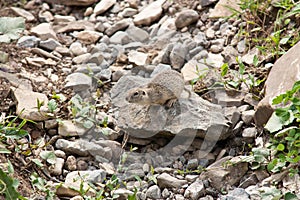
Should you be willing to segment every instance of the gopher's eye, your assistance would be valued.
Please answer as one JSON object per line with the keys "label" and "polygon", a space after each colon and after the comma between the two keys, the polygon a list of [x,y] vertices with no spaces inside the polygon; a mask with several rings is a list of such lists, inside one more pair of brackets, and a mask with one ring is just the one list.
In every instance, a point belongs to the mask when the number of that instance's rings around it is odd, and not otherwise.
{"label": "gopher's eye", "polygon": [[133,92],[135,93],[132,95],[137,96],[140,94],[138,92]]}
{"label": "gopher's eye", "polygon": [[145,91],[142,91],[142,95],[146,95]]}

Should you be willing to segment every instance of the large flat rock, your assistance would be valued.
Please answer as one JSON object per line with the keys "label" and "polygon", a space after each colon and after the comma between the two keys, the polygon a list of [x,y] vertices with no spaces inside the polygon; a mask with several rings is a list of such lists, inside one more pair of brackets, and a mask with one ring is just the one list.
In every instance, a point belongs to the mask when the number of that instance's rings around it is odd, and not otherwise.
{"label": "large flat rock", "polygon": [[188,96],[187,92],[184,92],[182,96],[174,106],[170,108],[166,108],[165,106],[157,105],[145,106],[132,103],[128,103],[125,99],[126,93],[129,89],[146,84],[150,79],[134,76],[123,76],[112,89],[111,96],[113,105],[118,108],[115,112],[118,127],[124,130],[131,135],[135,137],[148,138],[158,133],[170,135],[170,134],[177,135],[189,135],[194,134],[199,137],[211,140],[219,140],[226,139],[230,134],[228,122],[225,118],[221,106],[213,104],[205,100],[193,93],[189,98],[184,98]]}

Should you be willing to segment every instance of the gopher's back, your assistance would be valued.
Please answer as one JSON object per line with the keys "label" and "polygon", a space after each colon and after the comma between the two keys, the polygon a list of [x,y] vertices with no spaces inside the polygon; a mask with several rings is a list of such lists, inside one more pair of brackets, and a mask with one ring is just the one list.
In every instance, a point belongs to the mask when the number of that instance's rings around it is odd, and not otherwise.
{"label": "gopher's back", "polygon": [[184,81],[182,75],[178,72],[174,70],[166,70],[161,72],[155,76],[153,78],[149,84],[152,84],[159,85],[162,87],[164,87],[173,93],[174,96],[176,96],[176,98],[180,98],[182,92],[184,88]]}

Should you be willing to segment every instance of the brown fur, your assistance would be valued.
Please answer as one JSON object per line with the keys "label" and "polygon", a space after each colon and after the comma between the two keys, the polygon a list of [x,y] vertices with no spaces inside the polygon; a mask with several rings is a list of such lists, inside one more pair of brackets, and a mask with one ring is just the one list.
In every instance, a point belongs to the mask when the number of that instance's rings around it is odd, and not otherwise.
{"label": "brown fur", "polygon": [[134,103],[140,104],[147,105],[155,104],[166,105],[169,107],[171,107],[181,95],[184,88],[184,81],[182,76],[179,72],[172,70],[165,70],[158,74],[145,86],[134,88],[128,91],[126,98],[127,102]]}

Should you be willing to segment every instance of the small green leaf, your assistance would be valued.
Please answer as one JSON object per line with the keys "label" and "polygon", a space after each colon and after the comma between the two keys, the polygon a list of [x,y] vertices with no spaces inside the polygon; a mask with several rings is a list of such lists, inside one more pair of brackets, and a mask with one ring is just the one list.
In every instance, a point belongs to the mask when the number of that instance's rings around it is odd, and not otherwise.
{"label": "small green leaf", "polygon": [[83,123],[83,127],[87,129],[89,129],[93,127],[94,125],[94,123],[90,120],[85,120]]}
{"label": "small green leaf", "polygon": [[40,153],[40,157],[45,160],[49,163],[51,164],[55,164],[56,162],[56,157],[53,151],[43,151]]}
{"label": "small green leaf", "polygon": [[279,151],[284,151],[285,147],[284,144],[278,144],[277,148],[275,148]]}
{"label": "small green leaf", "polygon": [[20,197],[22,196],[16,191],[14,180],[4,172],[3,172],[1,168],[0,169],[0,193],[5,195],[5,199],[8,200],[17,200],[19,198],[24,199],[24,197]]}
{"label": "small green leaf", "polygon": [[285,45],[283,44],[287,44],[288,40],[289,42],[290,36],[288,36],[283,38],[282,38],[279,43]]}
{"label": "small green leaf", "polygon": [[282,95],[279,95],[273,99],[272,104],[274,105],[279,104],[283,102],[283,99],[287,96],[284,94],[280,94]]}
{"label": "small green leaf", "polygon": [[278,116],[274,113],[273,113],[269,119],[266,125],[265,124],[265,128],[270,132],[273,133],[282,129],[283,125],[283,124]]}
{"label": "small green leaf", "polygon": [[47,105],[48,107],[49,112],[53,113],[57,108],[58,107],[56,101],[53,99],[51,99],[48,103]]}
{"label": "small green leaf", "polygon": [[239,88],[237,87],[241,84],[239,82],[235,81],[228,81],[228,85],[232,86],[234,88]]}
{"label": "small green leaf", "polygon": [[13,174],[14,173],[14,169],[12,163],[11,164],[10,160],[8,160],[8,172],[9,174]]}
{"label": "small green leaf", "polygon": [[0,17],[0,42],[8,43],[12,40],[15,40],[19,38],[20,36],[19,34],[24,30],[25,26],[25,19],[21,17]]}
{"label": "small green leaf", "polygon": [[40,159],[31,159],[31,161],[35,163],[38,167],[43,167],[44,166],[41,161]]}
{"label": "small green leaf", "polygon": [[221,67],[221,76],[224,77],[228,72],[229,67],[228,63],[224,63]]}
{"label": "small green leaf", "polygon": [[284,194],[284,200],[298,200],[298,199],[297,195],[294,194],[290,192],[288,192]]}
{"label": "small green leaf", "polygon": [[258,66],[259,62],[257,55],[254,55],[253,60],[253,64],[256,68]]}

